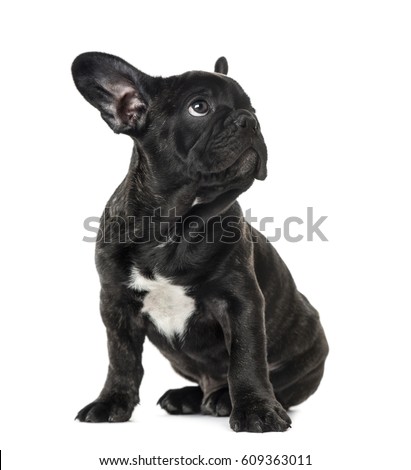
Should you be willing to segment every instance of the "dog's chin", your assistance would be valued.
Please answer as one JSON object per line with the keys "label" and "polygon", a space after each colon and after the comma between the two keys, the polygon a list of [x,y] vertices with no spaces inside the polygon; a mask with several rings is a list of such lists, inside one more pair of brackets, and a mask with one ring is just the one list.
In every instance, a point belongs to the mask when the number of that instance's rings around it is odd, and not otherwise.
{"label": "dog's chin", "polygon": [[258,153],[254,148],[248,148],[236,160],[234,164],[227,168],[223,171],[206,173],[201,175],[199,182],[199,186],[197,194],[197,201],[204,203],[210,202],[220,195],[229,191],[238,190],[242,192],[248,189],[255,179],[265,179],[265,165]]}

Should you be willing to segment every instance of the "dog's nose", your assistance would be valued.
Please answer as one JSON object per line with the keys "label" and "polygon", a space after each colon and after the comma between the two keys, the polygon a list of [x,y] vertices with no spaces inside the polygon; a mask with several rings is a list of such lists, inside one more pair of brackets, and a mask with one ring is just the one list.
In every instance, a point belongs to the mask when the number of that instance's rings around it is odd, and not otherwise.
{"label": "dog's nose", "polygon": [[257,122],[253,115],[249,112],[246,110],[242,110],[242,112],[235,117],[234,122],[239,128],[247,128],[252,129],[255,131],[257,128]]}

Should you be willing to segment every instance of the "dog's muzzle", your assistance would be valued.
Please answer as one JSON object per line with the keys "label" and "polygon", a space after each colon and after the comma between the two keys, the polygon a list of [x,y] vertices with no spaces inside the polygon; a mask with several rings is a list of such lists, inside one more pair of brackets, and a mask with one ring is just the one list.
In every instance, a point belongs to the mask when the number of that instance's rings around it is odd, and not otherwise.
{"label": "dog's muzzle", "polygon": [[232,164],[237,168],[239,175],[244,174],[249,174],[252,168],[255,170],[254,177],[259,180],[264,180],[267,175],[266,163],[267,161],[267,149],[263,139],[258,121],[255,115],[249,111],[244,109],[240,109],[235,111],[228,116],[223,125],[228,128],[233,122],[238,129],[238,133],[237,137],[241,143],[242,138],[246,143],[246,148]]}
{"label": "dog's muzzle", "polygon": [[232,110],[229,115],[220,116],[213,126],[209,133],[205,133],[196,143],[190,151],[189,158],[188,172],[196,178],[202,186],[229,184],[235,181],[242,184],[249,182],[253,179],[263,180],[266,176],[267,149],[257,119],[253,113],[245,109]]}

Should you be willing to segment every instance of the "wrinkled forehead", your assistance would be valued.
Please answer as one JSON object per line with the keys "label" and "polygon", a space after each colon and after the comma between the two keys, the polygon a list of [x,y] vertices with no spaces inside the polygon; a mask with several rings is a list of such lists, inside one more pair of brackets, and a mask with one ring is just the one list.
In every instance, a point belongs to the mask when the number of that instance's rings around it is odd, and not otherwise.
{"label": "wrinkled forehead", "polygon": [[229,77],[218,73],[212,73],[197,71],[184,73],[184,74],[166,79],[168,81],[169,91],[174,95],[184,100],[191,97],[195,98],[196,95],[211,98],[219,103],[224,104],[237,109],[242,109],[251,108],[250,100],[238,83]]}

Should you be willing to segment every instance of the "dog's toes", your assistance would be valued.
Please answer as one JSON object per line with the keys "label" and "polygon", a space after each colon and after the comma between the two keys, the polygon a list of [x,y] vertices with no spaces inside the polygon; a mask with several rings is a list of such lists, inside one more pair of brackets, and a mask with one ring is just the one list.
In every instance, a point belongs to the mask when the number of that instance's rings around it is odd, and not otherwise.
{"label": "dog's toes", "polygon": [[199,413],[201,408],[201,403],[203,396],[203,394],[200,387],[185,387],[180,389],[172,389],[163,394],[157,403],[162,408],[170,414],[192,414]]}
{"label": "dog's toes", "polygon": [[231,412],[232,408],[231,401],[229,394],[228,388],[223,388],[212,393],[201,406],[202,412],[205,414],[210,414],[214,416],[229,416]]}
{"label": "dog's toes", "polygon": [[109,407],[103,403],[93,402],[88,405],[79,411],[75,419],[84,422],[104,422],[108,421],[109,415]]}
{"label": "dog's toes", "polygon": [[285,432],[291,425],[291,420],[289,417],[279,404],[276,403],[272,404],[260,404],[257,406],[249,406],[235,407],[232,412],[230,419],[230,427],[236,432]]}
{"label": "dog's toes", "polygon": [[121,422],[128,421],[130,418],[133,410],[133,406],[128,406],[115,400],[107,400],[105,401],[95,401],[89,404],[79,411],[75,419],[84,422],[92,423],[111,422]]}

